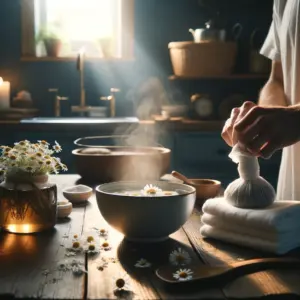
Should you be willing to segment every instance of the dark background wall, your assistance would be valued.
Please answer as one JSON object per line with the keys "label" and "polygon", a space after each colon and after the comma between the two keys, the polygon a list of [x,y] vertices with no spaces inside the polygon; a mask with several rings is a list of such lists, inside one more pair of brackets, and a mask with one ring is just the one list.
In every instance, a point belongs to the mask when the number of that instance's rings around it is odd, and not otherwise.
{"label": "dark background wall", "polygon": [[[117,87],[123,90],[117,100],[117,114],[122,115],[133,115],[135,111],[132,101],[128,95],[128,91],[133,91],[152,77],[158,78],[166,86],[168,82],[167,76],[173,73],[169,57],[168,43],[172,41],[191,40],[191,35],[188,31],[189,28],[202,27],[211,15],[207,11],[200,7],[198,0],[135,0],[135,62],[86,62],[85,80],[88,105],[99,105],[99,96],[109,94],[109,87]],[[70,103],[73,105],[79,102],[79,76],[75,66],[75,61],[70,62],[24,62],[20,61],[21,55],[20,0],[0,0],[0,75],[11,82],[13,97],[20,89],[25,89],[31,92],[36,106],[40,109],[42,114],[48,114],[52,106],[47,89],[53,87],[59,88],[61,94],[70,97]],[[240,22],[244,28],[239,41],[240,50],[238,60],[237,71],[245,73],[247,69],[247,60],[250,34],[257,27],[262,30],[261,40],[265,36],[271,21],[272,11],[272,0],[221,0],[217,1],[209,0],[207,2],[221,9],[222,15],[222,25],[229,31],[235,23]],[[258,89],[264,81],[252,82],[244,80],[242,84],[238,82],[227,83],[222,81],[218,83],[205,82],[199,85],[200,90],[215,89],[215,84],[219,85],[221,93],[246,91],[254,99]],[[188,101],[186,94],[182,91],[182,102]]]}

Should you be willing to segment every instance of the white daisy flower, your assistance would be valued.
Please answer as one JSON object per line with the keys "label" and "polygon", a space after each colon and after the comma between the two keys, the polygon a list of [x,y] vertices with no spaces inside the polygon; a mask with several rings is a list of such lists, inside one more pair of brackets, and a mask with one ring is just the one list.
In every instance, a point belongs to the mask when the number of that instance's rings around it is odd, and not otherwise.
{"label": "white daisy flower", "polygon": [[77,253],[82,252],[83,250],[84,243],[80,240],[78,239],[74,239],[71,243],[71,244],[66,247],[66,249],[70,254],[70,252]]}
{"label": "white daisy flower", "polygon": [[80,265],[81,266],[77,265],[72,267],[72,271],[75,276],[80,276],[84,273],[87,273],[87,271],[86,271],[84,266]]}
{"label": "white daisy flower", "polygon": [[151,184],[147,184],[141,191],[142,195],[152,196],[156,195],[163,192],[162,191],[162,190],[156,186],[155,186]]}
{"label": "white daisy flower", "polygon": [[60,145],[57,141],[55,141],[55,145],[53,145],[53,148],[56,153],[58,153],[62,151],[62,149]]}
{"label": "white daisy flower", "polygon": [[130,290],[129,278],[128,274],[119,274],[119,276],[113,278],[114,291],[115,290]]}
{"label": "white daisy flower", "polygon": [[109,242],[108,241],[104,241],[101,245],[101,249],[107,251],[111,250],[112,247],[111,246]]}
{"label": "white daisy flower", "polygon": [[151,265],[151,263],[145,259],[143,258],[142,258],[136,262],[135,267],[140,268],[149,268]]}
{"label": "white daisy flower", "polygon": [[77,276],[81,276],[83,273],[87,273],[87,271],[86,270],[83,262],[75,259],[74,258],[70,264],[71,270],[72,268],[72,273]]}
{"label": "white daisy flower", "polygon": [[193,277],[193,271],[192,273],[191,269],[179,269],[179,270],[174,273],[173,272],[173,277],[179,281],[188,281],[192,279]]}
{"label": "white daisy flower", "polygon": [[99,230],[99,235],[103,237],[107,237],[108,235],[108,230],[107,230],[103,228],[102,228],[100,229]]}
{"label": "white daisy flower", "polygon": [[65,272],[69,270],[70,270],[69,260],[68,262],[68,260],[65,260],[58,262],[57,266],[57,270]]}
{"label": "white daisy flower", "polygon": [[169,260],[171,264],[176,266],[185,265],[189,264],[191,262],[191,258],[188,252],[180,248],[178,248],[178,249],[171,252],[169,256]]}
{"label": "white daisy flower", "polygon": [[93,255],[98,254],[100,251],[99,246],[98,248],[94,242],[90,242],[92,243],[88,243],[85,247],[85,250],[88,254]]}

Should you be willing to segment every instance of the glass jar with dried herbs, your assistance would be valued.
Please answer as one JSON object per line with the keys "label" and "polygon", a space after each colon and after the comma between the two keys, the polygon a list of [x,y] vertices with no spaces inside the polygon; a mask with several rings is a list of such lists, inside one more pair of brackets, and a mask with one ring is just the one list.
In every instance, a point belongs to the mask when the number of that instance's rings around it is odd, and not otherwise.
{"label": "glass jar with dried herbs", "polygon": [[57,214],[57,188],[55,184],[48,181],[48,174],[57,174],[61,171],[66,171],[67,167],[61,162],[59,158],[52,156],[56,152],[61,152],[61,147],[57,142],[52,146],[47,142],[42,140],[35,143],[31,143],[26,140],[15,143],[14,147],[5,146],[1,146],[0,167],[0,173],[4,180],[0,185],[0,226],[6,231],[16,233],[33,233],[43,231],[51,228],[55,226]]}

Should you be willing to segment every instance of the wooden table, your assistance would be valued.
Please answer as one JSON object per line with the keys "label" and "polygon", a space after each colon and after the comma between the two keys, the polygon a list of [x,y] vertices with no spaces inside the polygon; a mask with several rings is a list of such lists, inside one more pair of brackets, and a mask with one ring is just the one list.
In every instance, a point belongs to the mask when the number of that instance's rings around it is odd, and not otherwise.
{"label": "wooden table", "polygon": [[[0,299],[21,298],[66,299],[114,299],[118,298],[135,299],[200,299],[257,298],[267,295],[276,298],[295,299],[296,295],[300,296],[300,271],[273,271],[261,272],[239,278],[224,287],[215,286],[210,287],[197,284],[182,286],[170,286],[162,282],[155,274],[155,269],[168,261],[169,253],[176,248],[181,247],[190,253],[194,264],[226,265],[236,261],[252,258],[263,257],[261,253],[219,242],[205,241],[199,235],[200,219],[200,211],[196,208],[191,217],[185,225],[165,242],[142,245],[126,242],[121,234],[109,227],[100,215],[94,196],[86,206],[74,207],[69,219],[58,223],[53,231],[36,235],[19,235],[0,233]],[[109,233],[108,240],[112,246],[111,250],[102,252],[98,255],[90,256],[85,253],[79,253],[74,259],[83,261],[87,273],[80,276],[74,276],[72,272],[59,270],[58,265],[67,259],[71,260],[75,257],[66,257],[66,248],[71,242],[74,234],[85,235],[95,232],[93,227],[108,229]],[[124,294],[116,293],[113,278],[120,273],[128,273],[132,292]],[[76,175],[59,175],[52,178],[58,185],[59,191],[59,198],[62,198],[61,191],[64,186],[72,185],[80,178]],[[133,266],[139,258],[145,258],[152,263],[151,268],[140,269]]]}

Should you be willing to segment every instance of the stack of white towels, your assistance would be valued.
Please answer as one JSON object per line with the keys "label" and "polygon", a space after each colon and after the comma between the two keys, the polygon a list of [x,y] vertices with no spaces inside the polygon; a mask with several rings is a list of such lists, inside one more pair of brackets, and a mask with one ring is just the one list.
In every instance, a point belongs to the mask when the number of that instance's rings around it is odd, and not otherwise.
{"label": "stack of white towels", "polygon": [[202,237],[208,237],[243,246],[259,250],[280,254],[284,254],[295,248],[300,247],[300,202],[294,201],[276,201],[270,206],[264,209],[244,209],[235,207],[230,204],[223,198],[214,198],[206,201],[203,206],[202,225],[200,230]]}

